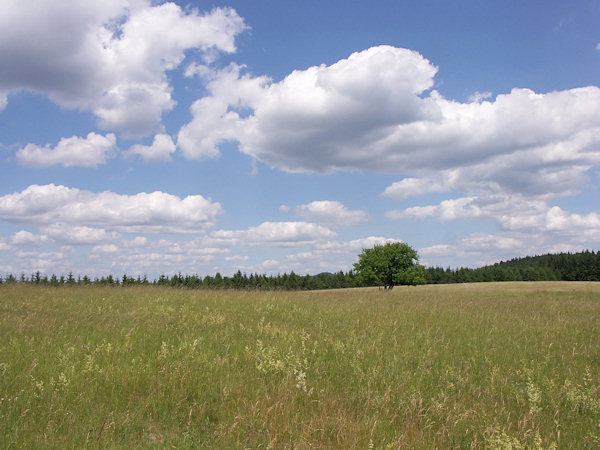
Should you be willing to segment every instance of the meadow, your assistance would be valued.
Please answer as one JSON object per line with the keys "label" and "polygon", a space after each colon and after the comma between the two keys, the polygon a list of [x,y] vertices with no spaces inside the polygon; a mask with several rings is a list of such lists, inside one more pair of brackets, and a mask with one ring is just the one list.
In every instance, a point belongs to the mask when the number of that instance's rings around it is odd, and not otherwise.
{"label": "meadow", "polygon": [[130,448],[134,447],[225,448],[600,448],[600,283],[573,282],[499,283],[398,287],[389,293],[372,288],[306,292],[185,290],[154,287],[42,287],[14,283],[0,286],[0,448]]}

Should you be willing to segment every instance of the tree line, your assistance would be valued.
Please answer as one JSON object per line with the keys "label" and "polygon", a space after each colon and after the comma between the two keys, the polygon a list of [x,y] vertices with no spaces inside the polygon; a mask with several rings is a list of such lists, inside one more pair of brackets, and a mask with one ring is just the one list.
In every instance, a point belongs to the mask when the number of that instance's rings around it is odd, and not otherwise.
{"label": "tree line", "polygon": [[238,270],[233,276],[224,276],[217,272],[214,276],[184,275],[180,273],[169,276],[164,274],[157,278],[150,280],[145,276],[128,276],[116,277],[112,275],[92,278],[85,276],[76,276],[72,273],[59,276],[53,275],[49,277],[37,271],[29,276],[22,273],[18,278],[11,274],[4,277],[0,276],[0,284],[13,283],[20,283],[35,284],[47,286],[78,285],[121,286],[160,286],[196,289],[247,289],[270,290],[312,290],[357,287],[361,286],[354,271],[331,273],[323,273],[316,275],[298,275],[293,272],[274,275],[260,274],[256,273],[248,275]]}
{"label": "tree line", "polygon": [[[23,283],[50,286],[75,285],[124,286],[149,285],[196,289],[245,289],[268,290],[312,290],[375,286],[379,284],[376,280],[358,276],[357,272],[352,270],[314,275],[298,275],[293,272],[274,275],[259,274],[255,273],[249,275],[238,270],[233,276],[224,276],[217,272],[214,276],[184,275],[180,273],[170,276],[166,275],[150,280],[145,276],[131,276],[125,275],[118,277],[111,275],[93,278],[73,274],[48,276],[38,272],[28,275],[22,274],[17,277],[11,274],[0,276],[0,284],[13,283]],[[505,281],[600,281],[600,252],[586,251],[577,253],[548,254],[514,259],[474,269],[465,267],[455,268],[427,267],[423,269],[424,282],[428,284],[440,284]]]}
{"label": "tree line", "polygon": [[538,255],[512,259],[474,269],[461,267],[455,269],[449,268],[431,267],[425,269],[425,276],[427,284],[440,284],[503,281],[600,281],[600,252],[585,251],[576,253],[563,253]]}

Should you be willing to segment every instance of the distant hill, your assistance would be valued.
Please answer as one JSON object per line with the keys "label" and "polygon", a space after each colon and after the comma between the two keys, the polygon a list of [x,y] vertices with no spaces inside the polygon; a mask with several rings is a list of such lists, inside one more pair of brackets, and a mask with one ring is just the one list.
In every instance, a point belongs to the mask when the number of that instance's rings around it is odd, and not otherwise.
{"label": "distant hill", "polygon": [[475,269],[466,268],[452,269],[445,269],[437,267],[426,269],[426,282],[434,284],[449,283],[499,281],[555,281],[559,280],[570,281],[600,281],[600,252],[585,251],[576,253],[570,253],[548,254],[516,258]]}

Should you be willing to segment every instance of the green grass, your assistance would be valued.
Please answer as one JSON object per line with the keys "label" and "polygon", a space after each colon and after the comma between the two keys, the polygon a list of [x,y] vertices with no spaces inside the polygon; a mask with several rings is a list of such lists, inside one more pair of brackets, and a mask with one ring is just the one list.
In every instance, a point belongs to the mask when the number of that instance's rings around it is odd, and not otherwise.
{"label": "green grass", "polygon": [[157,288],[43,287],[12,285],[0,286],[0,448],[103,448],[110,447],[307,448],[311,447],[358,448],[499,448],[596,448],[600,446],[600,283],[547,282],[433,286],[397,288],[390,292],[369,289],[305,292],[188,291]]}

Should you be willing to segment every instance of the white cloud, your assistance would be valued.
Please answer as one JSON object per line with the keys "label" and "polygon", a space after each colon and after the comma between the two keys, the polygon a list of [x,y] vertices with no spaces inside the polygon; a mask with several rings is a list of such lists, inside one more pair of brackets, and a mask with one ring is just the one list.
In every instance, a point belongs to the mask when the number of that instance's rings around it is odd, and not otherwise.
{"label": "white cloud", "polygon": [[209,95],[198,100],[192,108],[193,119],[179,131],[178,144],[187,158],[217,157],[219,143],[229,140],[239,140],[241,151],[273,167],[292,172],[330,172],[335,170],[352,169],[409,174],[407,178],[388,188],[385,194],[393,198],[403,198],[425,192],[443,192],[453,189],[469,194],[481,189],[493,192],[525,193],[529,195],[550,197],[575,194],[587,180],[586,172],[600,161],[600,88],[592,86],[542,94],[526,89],[514,89],[508,94],[497,95],[492,101],[481,101],[492,96],[489,92],[479,93],[468,104],[449,100],[434,91],[428,91],[433,85],[437,68],[416,52],[381,45],[355,54],[330,66],[322,65],[294,71],[280,82],[241,73],[243,67],[233,66],[221,72],[203,70],[202,76],[209,80],[207,87]]}
{"label": "white cloud", "polygon": [[132,146],[129,150],[124,153],[127,155],[139,155],[146,161],[156,160],[161,161],[171,161],[171,154],[177,149],[171,137],[164,134],[157,134],[154,138],[153,142],[150,146],[146,146],[138,144]]}
{"label": "white cloud", "polygon": [[383,245],[387,243],[399,242],[399,239],[371,236],[369,237],[356,239],[346,242],[330,241],[316,245],[315,249],[321,252],[336,255],[348,254],[350,253],[354,255],[361,252],[365,248],[371,248],[377,245]]}
{"label": "white cloud", "polygon": [[79,245],[94,244],[117,240],[121,235],[116,232],[109,232],[104,229],[85,226],[71,226],[63,223],[59,224],[54,224],[39,227],[41,232],[45,234],[54,240],[64,244]]}
{"label": "white cloud", "polygon": [[134,239],[126,241],[123,243],[125,247],[132,248],[140,247],[144,247],[148,245],[148,239],[144,236],[136,236]]}
{"label": "white cloud", "polygon": [[158,191],[151,193],[141,193],[134,195],[124,195],[108,192],[97,193],[51,184],[49,185],[32,185],[22,191],[0,197],[0,219],[15,223],[24,223],[40,225],[66,224],[73,226],[101,227],[117,231],[132,233],[153,233],[174,232],[199,233],[216,224],[216,217],[223,212],[221,205],[199,195],[191,195],[182,199],[176,196]]}
{"label": "white cloud", "polygon": [[[92,276],[126,273],[130,275],[146,274],[152,278],[164,273],[172,274],[180,271],[189,274],[197,273],[203,276],[218,271],[227,276],[238,269],[248,272],[288,273],[292,270],[300,274],[351,269],[357,255],[364,248],[398,240],[379,237],[369,237],[347,241],[338,241],[334,232],[321,226],[305,222],[267,222],[244,230],[220,230],[192,238],[182,236],[175,239],[165,238],[148,238],[140,235],[126,240],[118,235],[80,226],[60,234],[60,227],[42,227],[44,232],[52,231],[52,237],[30,233],[18,233],[23,243],[14,247],[0,243],[0,249],[8,252],[0,260],[0,268],[3,262],[10,262],[10,272],[18,273],[22,271],[29,273],[39,270],[47,274],[72,272]],[[79,232],[80,237],[71,239],[74,246],[62,246],[69,231]],[[42,256],[54,253],[62,255],[55,265],[48,264]],[[35,244],[35,252],[29,249]],[[17,252],[19,248],[28,250]]]}
{"label": "white cloud", "polygon": [[596,46],[596,50],[599,50],[600,52],[600,44],[599,42]]}
{"label": "white cloud", "polygon": [[149,273],[155,274],[166,273],[178,273],[185,269],[185,273],[190,274],[198,272],[207,274],[208,268],[207,264],[215,260],[217,256],[228,254],[231,250],[227,248],[210,247],[210,240],[203,236],[190,240],[181,240],[161,239],[157,241],[145,239],[143,245],[140,237],[130,240],[124,240],[111,244],[98,245],[92,249],[91,260],[98,264],[106,264],[107,259],[106,255],[110,255],[111,270],[116,271],[136,274]]}
{"label": "white cloud", "polygon": [[248,256],[241,256],[238,255],[234,256],[230,256],[225,258],[225,261],[232,262],[239,262],[246,261],[249,259]]}
{"label": "white cloud", "polygon": [[[503,231],[495,234],[478,232],[467,235],[450,244],[438,244],[418,249],[423,263],[430,266],[434,260],[436,265],[455,267],[459,265],[471,267],[478,267],[513,258],[550,253],[575,252],[589,249],[590,237],[576,231],[566,234],[549,230],[524,229],[515,231]],[[600,232],[597,232],[594,238],[596,242],[600,242]]]}
{"label": "white cloud", "polygon": [[195,245],[205,248],[228,248],[246,245],[254,247],[258,246],[275,247],[294,247],[308,245],[315,245],[337,237],[336,233],[328,228],[313,223],[303,222],[264,222],[258,225],[250,227],[245,230],[215,230],[205,236],[200,237],[195,241]]}
{"label": "white cloud", "polygon": [[386,216],[391,219],[397,219],[412,218],[423,219],[429,217],[435,217],[442,221],[442,222],[459,218],[478,218],[484,216],[483,210],[477,203],[475,197],[463,197],[465,198],[451,199],[442,201],[439,205],[433,205],[409,207],[403,210],[386,211]]}
{"label": "white cloud", "polygon": [[497,234],[485,233],[474,233],[464,237],[452,244],[438,244],[419,249],[419,253],[424,264],[428,265],[431,258],[438,261],[437,265],[454,267],[458,264],[462,266],[477,267],[494,263],[503,259],[507,260],[516,257],[545,253],[546,243],[537,236],[520,233],[501,233]]}
{"label": "white cloud", "polygon": [[302,252],[291,255],[288,256],[288,259],[295,260],[299,258],[322,258],[327,255],[337,257],[350,254],[355,255],[361,252],[365,248],[371,248],[377,245],[383,245],[386,243],[399,242],[399,240],[388,238],[371,236],[371,237],[362,238],[345,242],[335,241],[330,240],[316,244],[311,252]]}
{"label": "white cloud", "polygon": [[17,151],[16,156],[17,160],[22,164],[35,167],[47,167],[53,165],[59,164],[65,167],[77,166],[86,167],[94,167],[105,162],[115,153],[116,147],[116,138],[114,134],[110,133],[104,136],[91,132],[86,138],[82,138],[75,136],[68,138],[62,138],[56,146],[52,148],[48,145],[41,147],[34,144],[29,144]]}
{"label": "white cloud", "polygon": [[[428,93],[437,70],[430,62],[414,51],[381,45],[355,54],[330,66],[321,65],[293,72],[280,82],[274,83],[267,79],[239,75],[240,67],[219,73],[208,85],[210,96],[200,99],[192,110],[195,119],[182,129],[187,138],[185,145],[191,148],[192,142],[203,147],[201,154],[218,155],[218,142],[229,139],[239,139],[241,150],[273,167],[289,171],[325,172],[348,168],[369,169],[385,172],[404,172],[408,170],[447,169],[481,163],[496,157],[537,150],[555,159],[566,158],[589,162],[598,160],[598,155],[584,155],[597,142],[600,125],[600,89],[594,86],[538,95],[529,89],[513,89],[511,93],[497,96],[493,102],[476,100],[467,104],[447,100],[435,91]],[[248,117],[242,117],[229,107],[248,107]]]}
{"label": "white cloud", "polygon": [[[330,66],[311,67],[303,71],[294,71],[279,83],[271,83],[266,77],[252,78],[247,75],[239,76],[240,67],[234,67],[220,73],[208,86],[211,96],[200,99],[192,110],[195,119],[182,129],[186,138],[195,140],[197,145],[205,145],[203,153],[218,154],[217,144],[221,141],[234,138],[240,140],[242,151],[274,167],[292,171],[313,171],[326,172],[339,167],[339,158],[361,148],[370,141],[389,133],[389,127],[399,123],[407,123],[430,116],[429,101],[424,101],[417,96],[432,86],[436,68],[416,52],[384,46],[352,54],[349,58]],[[248,118],[241,118],[236,112],[228,110],[228,106],[248,108],[252,112]],[[212,125],[213,133],[203,123],[208,120]],[[185,145],[191,148],[191,142],[186,140]]]}
{"label": "white cloud", "polygon": [[239,139],[245,132],[244,128],[243,113],[251,111],[252,107],[264,96],[264,88],[270,80],[266,77],[253,78],[247,74],[241,75],[242,66],[233,64],[219,72],[210,71],[202,74],[208,80],[207,88],[213,95],[200,98],[190,108],[193,118],[191,122],[181,128],[178,135],[177,145],[182,151],[184,156],[191,159],[215,158],[219,156],[218,145],[225,141]]}
{"label": "white cloud", "polygon": [[316,224],[304,222],[265,222],[255,227],[251,227],[244,233],[243,238],[247,244],[257,246],[255,245],[278,246],[285,247],[312,244],[313,243],[337,237],[336,233],[322,226]]}
{"label": "white cloud", "polygon": [[65,259],[68,257],[64,253],[55,251],[47,252],[37,252],[21,251],[15,253],[12,268],[19,267],[18,272],[28,274],[33,273],[38,270],[42,273],[48,274],[55,273],[66,273],[70,271],[69,262]]}
{"label": "white cloud", "polygon": [[190,159],[198,159],[215,158],[221,155],[216,146],[220,143],[234,138],[236,134],[236,130],[239,126],[239,117],[237,113],[229,111],[226,103],[212,97],[207,97],[196,101],[190,108],[194,118],[191,123],[182,127],[178,134],[177,145],[182,151],[183,155]]}
{"label": "white cloud", "polygon": [[555,231],[568,231],[577,233],[582,231],[589,232],[593,231],[600,232],[600,214],[593,212],[585,215],[570,213],[557,206],[550,207],[545,215],[545,219],[543,225],[545,229]]}
{"label": "white cloud", "polygon": [[105,245],[100,245],[93,247],[92,252],[93,253],[98,253],[96,252],[103,253],[108,253],[113,254],[118,252],[119,251],[119,247],[117,245],[113,244],[103,244]]}
{"label": "white cloud", "polygon": [[333,227],[340,228],[351,227],[363,222],[368,221],[370,217],[368,213],[360,210],[349,210],[343,204],[338,201],[314,201],[308,204],[297,206],[294,210],[295,214],[304,219],[321,223]]}
{"label": "white cloud", "polygon": [[[104,0],[44,2],[5,0],[0,21],[0,58],[3,62],[0,72],[0,92],[9,93],[24,89],[45,94],[62,106],[91,110],[98,118],[102,127],[122,130],[130,135],[146,135],[159,126],[162,113],[172,108],[174,104],[166,73],[180,65],[184,59],[186,50],[194,49],[206,53],[235,51],[235,36],[247,28],[242,19],[232,8],[217,8],[204,15],[194,9],[183,10],[173,2],[157,4],[148,0]],[[0,97],[0,103],[6,100],[5,95]]]}
{"label": "white cloud", "polygon": [[487,252],[494,251],[513,252],[513,253],[522,251],[521,249],[525,246],[525,242],[521,239],[507,235],[499,235],[480,233],[474,233],[462,239],[461,246],[470,251]]}
{"label": "white cloud", "polygon": [[423,219],[429,217],[433,217],[443,222],[458,219],[492,219],[498,222],[503,229],[510,230],[530,229],[540,231],[552,231],[572,234],[585,232],[590,233],[600,232],[600,214],[593,212],[586,215],[569,213],[557,206],[550,206],[543,200],[531,200],[519,195],[510,196],[502,194],[491,196],[467,197],[445,200],[437,205],[433,205],[410,207],[403,210],[390,211],[385,214],[389,219],[401,219],[412,218]]}
{"label": "white cloud", "polygon": [[469,102],[477,102],[477,103],[492,97],[492,93],[488,91],[482,93],[478,91],[468,97]]}
{"label": "white cloud", "polygon": [[419,254],[424,257],[433,256],[446,255],[450,255],[453,250],[450,244],[437,244],[431,246],[420,249]]}
{"label": "white cloud", "polygon": [[48,236],[42,235],[37,235],[30,232],[24,230],[20,230],[12,235],[11,240],[11,244],[16,245],[39,245],[44,244],[49,242],[50,240]]}
{"label": "white cloud", "polygon": [[394,183],[386,188],[382,195],[398,200],[429,193],[445,192],[453,188],[458,183],[457,176],[459,171],[454,170],[450,171],[446,171],[440,175],[428,178],[417,178],[409,177]]}
{"label": "white cloud", "polygon": [[166,239],[152,240],[138,236],[133,239],[98,245],[93,248],[88,259],[97,266],[104,267],[104,271],[132,274],[152,274],[151,277],[163,273],[171,274],[181,272],[184,268],[186,274],[201,273],[206,273],[208,268],[207,264],[215,260],[217,256],[227,254],[231,251],[227,248],[210,247],[205,235],[191,240],[176,240]]}

